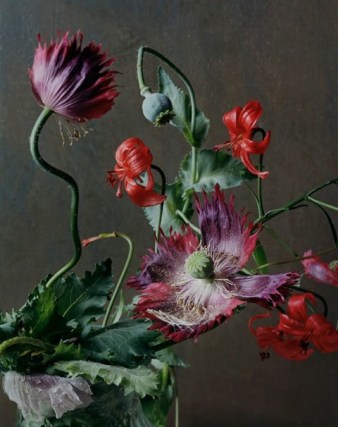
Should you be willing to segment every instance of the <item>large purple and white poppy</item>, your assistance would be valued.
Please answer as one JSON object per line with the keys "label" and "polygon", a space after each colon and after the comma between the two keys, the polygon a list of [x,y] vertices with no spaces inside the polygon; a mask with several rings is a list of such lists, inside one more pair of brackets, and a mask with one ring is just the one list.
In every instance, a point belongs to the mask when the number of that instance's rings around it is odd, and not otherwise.
{"label": "large purple and white poppy", "polygon": [[222,193],[217,186],[210,201],[204,195],[204,203],[196,202],[199,224],[201,231],[200,241],[190,228],[185,228],[185,234],[173,233],[168,237],[163,237],[158,245],[158,253],[150,250],[144,258],[140,274],[129,279],[129,285],[141,290],[141,295],[135,309],[135,316],[153,319],[153,328],[160,330],[171,340],[180,341],[188,338],[195,337],[231,316],[236,308],[249,302],[272,303],[282,299],[282,287],[295,284],[299,278],[299,274],[291,272],[284,274],[247,276],[240,273],[254,250],[258,236],[258,232],[251,234],[253,230],[252,224],[248,224],[246,215],[239,214],[234,209],[232,198],[227,204]]}
{"label": "large purple and white poppy", "polygon": [[100,117],[110,110],[118,93],[114,84],[115,72],[108,67],[114,62],[114,58],[109,58],[106,53],[101,51],[101,46],[93,42],[82,48],[83,34],[79,31],[69,39],[69,32],[65,33],[59,41],[52,41],[47,47],[46,43],[42,44],[40,36],[38,37],[39,43],[35,53],[34,62],[29,72],[33,93],[39,105],[46,107],[69,120],[75,122],[81,122]]}

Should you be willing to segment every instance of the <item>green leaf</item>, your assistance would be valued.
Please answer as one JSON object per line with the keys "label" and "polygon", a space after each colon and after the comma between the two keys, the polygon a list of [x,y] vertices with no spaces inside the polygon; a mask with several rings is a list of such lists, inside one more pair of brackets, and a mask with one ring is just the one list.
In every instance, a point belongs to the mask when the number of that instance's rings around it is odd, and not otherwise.
{"label": "green leaf", "polygon": [[87,358],[91,360],[103,363],[112,363],[126,367],[133,368],[139,365],[148,363],[154,355],[150,345],[158,336],[158,332],[147,330],[151,324],[149,322],[133,320],[127,320],[113,324],[106,328],[101,328],[90,335],[82,341],[82,349],[87,354]]}
{"label": "green leaf", "polygon": [[265,266],[266,267],[260,267],[266,264],[267,264],[267,259],[265,251],[260,241],[257,241],[257,244],[254,251],[252,255],[255,262],[258,268],[260,274],[267,274],[269,269]]}
{"label": "green leaf", "polygon": [[[166,185],[166,200],[164,203],[161,224],[161,228],[165,235],[169,235],[169,232],[171,228],[175,231],[180,232],[183,224],[184,224],[183,220],[178,216],[176,214],[176,210],[182,210],[184,205],[184,201],[182,197],[182,187],[179,181],[174,183]],[[144,212],[147,219],[156,233],[157,229],[157,224],[160,206],[159,205],[146,208],[144,208]],[[192,205],[191,204],[186,213],[187,218],[190,219],[193,213]]]}
{"label": "green leaf", "polygon": [[219,184],[221,189],[227,189],[241,185],[244,180],[253,179],[256,177],[249,173],[242,163],[225,152],[209,150],[201,150],[198,154],[197,169],[197,182],[193,185],[191,181],[192,171],[191,173],[192,163],[191,154],[188,154],[183,160],[179,173],[179,178],[182,184],[184,190],[193,190],[197,192],[205,191],[208,192],[214,191],[215,184]]}
{"label": "green leaf", "polygon": [[96,265],[94,273],[86,272],[83,279],[78,278],[74,273],[57,281],[53,286],[46,288],[47,278],[38,285],[30,295],[26,303],[20,311],[21,320],[26,335],[38,338],[39,337],[55,342],[81,334],[86,326],[91,322],[95,321],[105,313],[105,306],[111,289],[113,285],[111,275],[111,260],[109,259]]}
{"label": "green leaf", "polygon": [[159,91],[169,97],[172,103],[175,117],[169,122],[174,126],[180,130],[184,135],[187,141],[192,145],[199,148],[205,140],[209,129],[209,120],[205,117],[204,113],[196,109],[196,120],[194,133],[192,136],[191,127],[191,105],[189,96],[174,84],[167,73],[161,68],[158,69],[158,79]]}
{"label": "green leaf", "polygon": [[44,354],[43,364],[48,364],[52,362],[54,363],[61,360],[79,360],[83,359],[84,355],[82,351],[80,346],[74,343],[66,343],[62,341],[52,350],[54,351],[50,354]]}
{"label": "green leaf", "polygon": [[59,281],[55,286],[56,302],[58,312],[66,322],[73,322],[77,324],[79,328],[83,328],[92,322],[97,320],[104,315],[106,302],[111,289],[113,286],[111,274],[111,260],[107,259],[106,261],[96,265],[96,270],[92,273],[87,271],[84,278],[80,279],[73,274],[69,276],[64,280]]}
{"label": "green leaf", "polygon": [[92,383],[102,381],[108,384],[113,384],[117,386],[123,386],[125,395],[135,392],[144,398],[147,395],[154,396],[157,390],[158,382],[157,374],[150,369],[142,366],[132,369],[119,366],[112,366],[98,363],[83,361],[78,361],[60,362],[55,364],[52,368],[52,374],[58,372],[66,373],[73,377],[80,377],[84,378]]}

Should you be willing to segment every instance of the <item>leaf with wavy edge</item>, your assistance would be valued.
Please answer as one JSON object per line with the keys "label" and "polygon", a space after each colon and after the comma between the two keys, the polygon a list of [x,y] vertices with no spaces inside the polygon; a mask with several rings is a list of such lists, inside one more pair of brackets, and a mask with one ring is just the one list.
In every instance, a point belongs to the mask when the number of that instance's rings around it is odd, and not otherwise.
{"label": "leaf with wavy edge", "polygon": [[156,395],[158,380],[157,374],[147,367],[142,366],[131,369],[119,366],[112,366],[94,362],[80,361],[66,361],[54,364],[49,370],[49,372],[62,372],[67,374],[74,378],[81,377],[93,383],[99,381],[103,381],[108,384],[113,384],[117,386],[123,386],[125,395],[135,392],[142,398],[147,395],[154,396]]}

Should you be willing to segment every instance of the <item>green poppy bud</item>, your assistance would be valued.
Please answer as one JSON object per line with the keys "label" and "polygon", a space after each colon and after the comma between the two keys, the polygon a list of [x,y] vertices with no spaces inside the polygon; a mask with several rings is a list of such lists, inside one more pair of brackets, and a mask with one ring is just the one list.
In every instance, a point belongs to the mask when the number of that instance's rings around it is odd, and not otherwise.
{"label": "green poppy bud", "polygon": [[205,279],[209,278],[213,275],[214,265],[212,258],[204,251],[202,250],[200,251],[195,251],[186,259],[185,264],[185,268],[188,273],[195,278],[200,279]]}
{"label": "green poppy bud", "polygon": [[145,117],[156,126],[161,126],[169,122],[174,116],[172,104],[170,100],[166,95],[159,93],[146,93],[145,98],[142,105],[142,110]]}

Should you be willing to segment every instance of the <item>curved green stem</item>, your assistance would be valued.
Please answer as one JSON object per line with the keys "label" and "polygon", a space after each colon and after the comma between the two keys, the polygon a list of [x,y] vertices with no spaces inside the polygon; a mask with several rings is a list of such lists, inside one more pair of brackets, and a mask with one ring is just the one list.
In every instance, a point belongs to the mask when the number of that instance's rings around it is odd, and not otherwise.
{"label": "curved green stem", "polygon": [[[149,47],[141,46],[138,51],[137,64],[137,76],[141,95],[143,95],[150,90],[148,86],[145,83],[143,71],[143,63],[144,53],[146,52],[153,55],[161,60],[165,63],[175,72],[185,85],[187,89],[190,100],[191,110],[191,118],[190,125],[191,141],[192,149],[191,147],[192,159],[192,171],[191,178],[192,184],[195,184],[197,180],[197,162],[198,150],[194,143],[196,138],[194,137],[196,124],[196,101],[193,88],[189,80],[179,68],[161,53]],[[191,201],[191,195],[188,193],[182,210],[185,214]]]}
{"label": "curved green stem", "polygon": [[78,229],[78,220],[79,194],[78,187],[75,180],[69,175],[46,162],[42,157],[39,151],[38,144],[40,134],[43,127],[47,120],[53,112],[46,107],[41,113],[34,126],[30,138],[30,148],[33,159],[42,169],[56,176],[64,181],[68,184],[71,191],[71,212],[70,219],[71,231],[74,247],[74,254],[70,261],[50,278],[46,284],[46,288],[50,286],[58,279],[73,267],[77,263],[81,256],[82,249]]}
{"label": "curved green stem", "polygon": [[[338,185],[338,178],[328,181],[313,189],[308,192],[302,196],[292,201],[285,205],[280,208],[274,209],[267,212],[255,220],[254,225],[262,224],[266,222],[280,214],[289,210],[294,209],[301,206],[301,203],[308,200],[311,201],[311,196],[315,193],[324,188],[330,185],[334,184]],[[314,203],[312,199],[313,204]]]}
{"label": "curved green stem", "polygon": [[[156,232],[155,248],[155,252],[157,252],[158,243],[160,235],[160,231],[162,218],[164,205],[163,201],[160,205],[159,209],[159,213],[157,221]],[[157,166],[152,164],[151,168],[157,171],[161,177],[161,194],[165,196],[166,188],[166,179],[165,175],[163,171],[160,167]]]}
{"label": "curved green stem", "polygon": [[149,53],[155,56],[167,64],[176,73],[186,86],[189,96],[191,104],[191,130],[192,138],[194,135],[196,120],[196,106],[195,95],[191,84],[188,79],[180,69],[173,63],[161,53],[149,47],[145,46],[141,46],[138,51],[137,66],[137,75],[139,86],[141,91],[148,88],[145,83],[144,79],[143,70],[143,57],[145,52]]}
{"label": "curved green stem", "polygon": [[[262,178],[258,177],[257,188],[258,212],[259,217],[265,216],[264,215],[263,197],[262,192]],[[263,163],[263,155],[262,153],[259,157],[259,171],[262,171]]]}
{"label": "curved green stem", "polygon": [[192,229],[199,235],[201,235],[201,231],[200,228],[199,228],[190,222],[183,212],[179,210],[176,210],[175,214],[181,217],[185,223],[189,225],[191,229]]}
{"label": "curved green stem", "polygon": [[311,197],[312,196],[307,196],[307,200],[317,205],[328,208],[329,209],[336,211],[338,211],[338,206],[335,206]]}
{"label": "curved green stem", "polygon": [[131,262],[133,256],[134,250],[134,246],[132,241],[127,234],[116,232],[111,233],[101,234],[99,238],[118,237],[124,239],[128,244],[129,249],[127,258],[123,269],[117,283],[106,311],[102,325],[103,327],[107,326],[112,308],[121,287],[125,278]]}
{"label": "curved green stem", "polygon": [[337,249],[338,248],[334,247],[316,254],[311,254],[313,255],[302,257],[304,256],[298,257],[296,257],[290,260],[279,261],[267,263],[263,265],[253,271],[253,274],[255,274],[261,269],[279,265],[290,264],[307,259],[313,258],[314,256],[318,256],[323,255]]}

